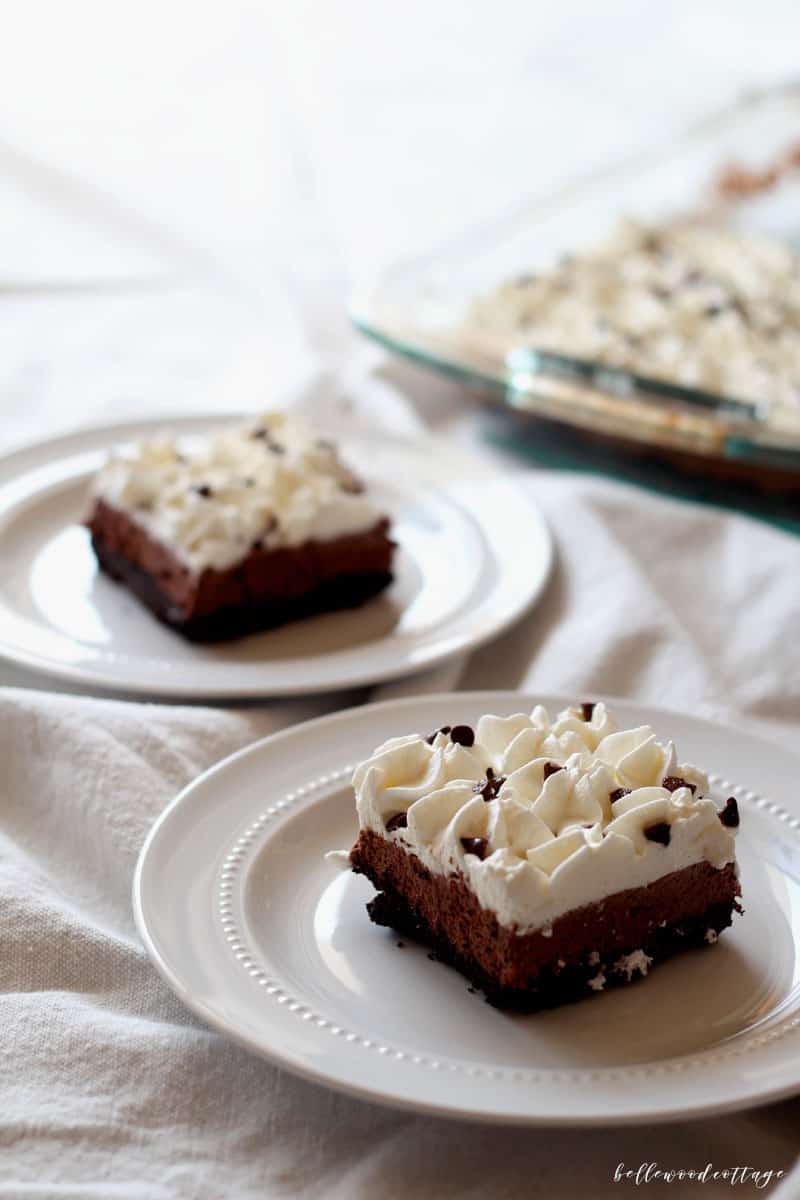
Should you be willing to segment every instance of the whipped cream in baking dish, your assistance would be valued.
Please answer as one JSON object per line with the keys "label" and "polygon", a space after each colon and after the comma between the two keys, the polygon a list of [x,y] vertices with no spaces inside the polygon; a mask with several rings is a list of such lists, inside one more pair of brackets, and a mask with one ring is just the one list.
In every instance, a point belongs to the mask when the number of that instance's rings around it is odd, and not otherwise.
{"label": "whipped cream in baking dish", "polygon": [[417,734],[388,740],[357,768],[353,777],[360,827],[400,842],[435,873],[463,874],[483,907],[494,912],[502,925],[515,927],[520,934],[547,926],[565,912],[626,889],[648,885],[664,875],[705,860],[718,869],[735,860],[733,823],[707,796],[708,778],[694,767],[678,764],[674,744],[659,742],[650,726],[619,730],[607,707],[599,703],[562,711],[552,722],[544,706],[505,718],[483,715],[476,728],[446,726],[425,738]]}
{"label": "whipped cream in baking dish", "polygon": [[381,518],[357,479],[339,457],[336,448],[299,418],[275,411],[208,436],[191,449],[167,436],[139,443],[132,450],[113,453],[94,481],[93,495],[126,514],[194,571],[208,569],[225,570],[246,557],[257,542],[268,549],[296,546],[309,540],[327,540],[368,530]]}
{"label": "whipped cream in baking dish", "polygon": [[467,328],[501,354],[521,345],[626,368],[642,375],[762,405],[767,422],[800,434],[800,256],[783,243],[701,223],[648,226],[628,220],[598,247],[563,258],[555,269],[510,280],[472,305]]}

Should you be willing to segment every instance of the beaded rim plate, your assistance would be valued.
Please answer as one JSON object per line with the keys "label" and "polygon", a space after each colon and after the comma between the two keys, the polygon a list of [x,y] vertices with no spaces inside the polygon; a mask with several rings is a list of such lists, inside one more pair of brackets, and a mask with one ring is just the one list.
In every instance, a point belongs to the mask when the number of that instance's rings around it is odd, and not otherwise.
{"label": "beaded rim plate", "polygon": [[293,1072],[366,1099],[440,1115],[509,1123],[564,1125],[650,1122],[708,1115],[770,1101],[800,1089],[800,808],[795,796],[800,759],[762,740],[712,723],[622,701],[611,701],[616,717],[626,724],[651,723],[661,737],[675,739],[680,757],[710,771],[716,800],[735,792],[743,807],[739,849],[745,912],[714,946],[677,956],[631,986],[544,1013],[524,1017],[495,1011],[453,969],[429,960],[425,950],[371,924],[363,906],[373,892],[366,880],[336,869],[324,852],[349,847],[357,828],[348,777],[353,764],[389,735],[456,722],[474,723],[482,713],[528,710],[539,700],[555,711],[576,699],[501,692],[455,694],[385,702],[328,716],[265,739],[213,767],[179,795],[158,819],[141,852],[132,895],[137,925],[153,962],[183,1002],[206,1023]]}
{"label": "beaded rim plate", "polygon": [[194,645],[163,626],[126,590],[99,573],[84,527],[89,481],[112,447],[170,431],[187,439],[237,421],[237,413],[211,416],[160,418],[89,429],[18,450],[0,459],[0,654],[16,664],[82,685],[134,694],[199,699],[309,694],[365,685],[416,673],[481,644],[503,631],[532,606],[547,582],[552,560],[552,540],[536,502],[514,475],[485,460],[425,436],[409,439],[348,428],[327,429],[369,484],[378,506],[392,518],[392,533],[398,544],[391,588],[359,609],[326,614],[227,643]]}

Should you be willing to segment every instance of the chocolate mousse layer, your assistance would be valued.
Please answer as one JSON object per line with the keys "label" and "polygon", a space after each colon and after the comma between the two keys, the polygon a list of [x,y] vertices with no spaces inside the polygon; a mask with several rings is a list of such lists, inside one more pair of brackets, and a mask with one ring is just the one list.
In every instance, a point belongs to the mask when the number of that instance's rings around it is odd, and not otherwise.
{"label": "chocolate mousse layer", "polygon": [[316,614],[358,606],[384,590],[392,581],[391,565],[395,544],[388,536],[389,522],[381,518],[370,530],[325,541],[308,541],[298,546],[269,549],[255,544],[239,562],[223,571],[207,568],[195,573],[126,514],[97,499],[87,521],[94,551],[102,570],[112,578],[125,584],[159,619],[192,641],[205,642],[229,640]]}
{"label": "chocolate mousse layer", "polygon": [[625,982],[677,951],[715,941],[718,934],[730,924],[740,893],[735,863],[718,870],[705,860],[664,876],[648,886],[624,890],[559,916],[551,926],[521,934],[499,923],[493,913],[483,908],[461,874],[447,876],[434,873],[400,845],[369,830],[362,830],[351,852],[352,869],[370,879],[379,893],[367,906],[371,920],[429,945],[439,959],[457,968],[498,1007],[529,1011],[558,1005]]}

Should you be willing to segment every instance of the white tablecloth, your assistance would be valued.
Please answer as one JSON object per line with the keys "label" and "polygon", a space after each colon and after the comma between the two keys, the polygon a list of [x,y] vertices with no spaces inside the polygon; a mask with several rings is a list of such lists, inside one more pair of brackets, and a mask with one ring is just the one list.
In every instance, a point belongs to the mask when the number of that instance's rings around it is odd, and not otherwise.
{"label": "white tablecloth", "polygon": [[[256,407],[321,362],[349,388],[370,418],[412,428],[415,418],[468,443],[476,440],[471,408],[459,391],[355,348],[341,302],[351,277],[490,213],[513,197],[675,130],[705,107],[794,70],[800,25],[793,4],[677,3],[644,13],[639,5],[410,4],[396,10],[363,2],[262,7],[234,0],[229,4],[107,6],[27,4],[0,45],[0,188],[7,220],[0,274],[0,397],[3,443],[134,412]],[[798,1147],[798,1100],[734,1117],[644,1131],[546,1132],[481,1129],[374,1109],[290,1078],[198,1026],[158,980],[135,936],[129,902],[132,867],[148,825],[176,790],[216,759],[262,734],[364,695],[222,710],[159,707],[58,695],[47,683],[0,665],[0,682],[26,686],[0,692],[0,1007],[0,1197],[485,1197],[617,1195],[616,1165],[787,1167]],[[741,724],[792,745],[800,712],[800,642],[797,637],[800,542],[752,520],[651,497],[613,483],[531,470],[526,481],[548,516],[558,547],[558,567],[538,609],[494,644],[426,679],[380,689],[383,696],[423,687],[523,687],[585,696],[616,693]],[[669,1195],[694,1195],[698,1185],[673,1183]],[[704,1195],[728,1194],[723,1182],[704,1185]],[[404,394],[375,390],[382,375]]]}

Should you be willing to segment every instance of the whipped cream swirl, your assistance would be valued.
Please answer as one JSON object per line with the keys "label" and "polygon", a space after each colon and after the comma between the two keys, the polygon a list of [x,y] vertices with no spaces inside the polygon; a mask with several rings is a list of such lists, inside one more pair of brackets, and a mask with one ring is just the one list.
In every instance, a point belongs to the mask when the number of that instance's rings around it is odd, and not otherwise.
{"label": "whipped cream swirl", "polygon": [[94,482],[93,496],[127,515],[192,570],[225,570],[246,557],[256,545],[269,549],[297,546],[309,540],[324,541],[369,530],[381,516],[365,494],[362,485],[339,457],[335,445],[321,437],[301,419],[275,411],[211,435],[194,444],[169,437],[156,438],[112,454]]}
{"label": "whipped cream swirl", "polygon": [[474,731],[467,726],[446,727],[427,738],[417,734],[389,739],[356,769],[353,777],[360,828],[397,840],[435,873],[463,874],[483,906],[521,934],[546,926],[565,912],[626,889],[648,885],[664,875],[705,860],[718,869],[735,860],[734,838],[709,797],[707,776],[694,767],[678,763],[674,744],[659,742],[650,726],[620,730],[604,703],[563,710],[553,722],[544,706],[507,717],[483,715]]}

